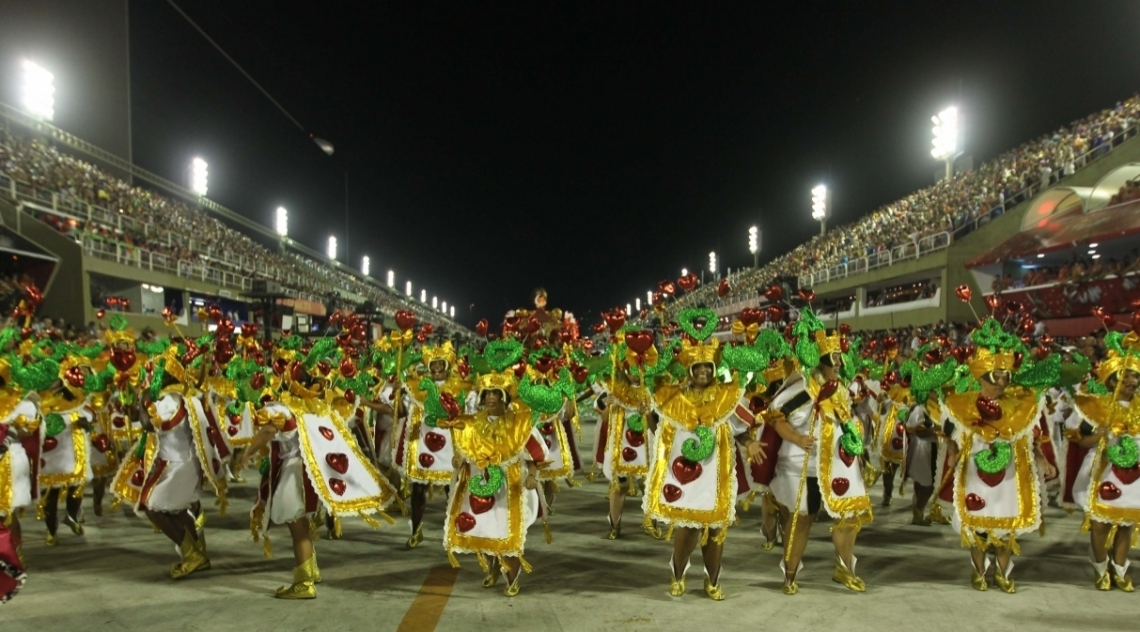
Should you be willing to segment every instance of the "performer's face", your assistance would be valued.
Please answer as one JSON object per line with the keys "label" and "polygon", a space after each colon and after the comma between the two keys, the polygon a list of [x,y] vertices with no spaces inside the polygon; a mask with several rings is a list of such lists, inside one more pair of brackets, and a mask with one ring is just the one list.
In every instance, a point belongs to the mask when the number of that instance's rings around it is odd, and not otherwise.
{"label": "performer's face", "polygon": [[447,376],[447,368],[448,366],[446,362],[442,360],[434,360],[429,365],[429,370],[430,376],[433,381],[444,380]]}
{"label": "performer's face", "polygon": [[1004,393],[1010,382],[1010,372],[1002,370],[996,370],[989,373],[981,380],[983,395],[992,399],[1000,398]]}
{"label": "performer's face", "polygon": [[713,365],[706,363],[701,363],[693,367],[692,372],[692,381],[695,386],[702,388],[707,386],[712,383],[713,371]]}
{"label": "performer's face", "polygon": [[1120,395],[1119,399],[1122,401],[1130,401],[1134,395],[1140,382],[1140,373],[1128,370],[1124,372],[1122,381],[1120,385]]}
{"label": "performer's face", "polygon": [[502,392],[498,390],[489,390],[484,392],[483,399],[484,405],[488,411],[493,413],[502,411],[503,409],[504,400]]}

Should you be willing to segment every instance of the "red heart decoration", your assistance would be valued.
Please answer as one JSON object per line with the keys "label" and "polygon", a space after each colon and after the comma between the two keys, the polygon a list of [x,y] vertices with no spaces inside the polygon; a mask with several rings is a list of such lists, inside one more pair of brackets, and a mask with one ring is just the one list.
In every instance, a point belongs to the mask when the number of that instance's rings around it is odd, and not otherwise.
{"label": "red heart decoration", "polygon": [[44,439],[43,444],[43,451],[48,452],[54,450],[58,445],[58,440],[53,437],[49,437]]}
{"label": "red heart decoration", "polygon": [[1001,418],[1003,413],[999,402],[990,398],[979,396],[976,401],[976,407],[982,419],[986,421],[995,421]]}
{"label": "red heart decoration", "polygon": [[112,425],[116,428],[126,428],[126,422],[124,418],[120,417],[113,418]]}
{"label": "red heart decoration", "polygon": [[347,487],[345,481],[341,479],[337,478],[331,478],[328,482],[330,489],[339,496],[342,496],[345,492]]}
{"label": "red heart decoration", "polygon": [[133,473],[130,480],[131,485],[137,487],[141,487],[143,483],[145,478],[145,474],[142,468],[137,468]]}
{"label": "red heart decoration", "polygon": [[640,331],[627,332],[624,337],[626,345],[632,350],[639,355],[643,355],[652,347],[654,340],[653,334],[649,331],[645,330],[638,330]]}
{"label": "red heart decoration", "polygon": [[717,293],[719,297],[723,298],[727,296],[731,291],[731,287],[727,279],[721,279],[717,287]]}
{"label": "red heart decoration", "polygon": [[1001,307],[1002,301],[1000,296],[996,294],[992,294],[985,297],[985,301],[987,305],[992,312],[996,312],[997,309]]}
{"label": "red heart decoration", "polygon": [[91,443],[95,449],[102,453],[107,453],[111,447],[110,439],[104,434],[99,434],[92,438]]}
{"label": "red heart decoration", "polygon": [[227,427],[227,434],[232,437],[235,437],[240,431],[240,427],[235,425],[231,425]]}
{"label": "red heart decoration", "polygon": [[676,502],[682,495],[682,491],[681,488],[671,484],[664,485],[662,490],[663,496],[667,502],[672,503]]}
{"label": "red heart decoration", "polygon": [[797,291],[799,296],[804,302],[811,303],[814,299],[816,295],[813,290],[802,288]]}
{"label": "red heart decoration", "polygon": [[634,447],[640,447],[644,442],[645,438],[643,432],[636,432],[631,429],[626,429],[625,435],[627,442]]}
{"label": "red heart decoration", "polygon": [[781,321],[784,319],[785,313],[784,309],[777,305],[770,305],[766,310],[767,319],[769,322],[776,323]]}
{"label": "red heart decoration", "polygon": [[904,440],[900,437],[896,437],[891,439],[891,447],[895,450],[902,450],[904,447]]}
{"label": "red heart decoration", "polygon": [[638,454],[636,450],[630,447],[626,447],[622,449],[622,459],[626,462],[632,462],[637,458]]}
{"label": "red heart decoration", "polygon": [[432,452],[437,452],[443,448],[446,444],[446,436],[435,432],[427,432],[424,437],[424,445]]}
{"label": "red heart decoration", "polygon": [[663,294],[671,296],[675,294],[675,286],[673,282],[668,280],[663,280],[658,283],[658,291]]}
{"label": "red heart decoration", "polygon": [[326,462],[330,467],[341,475],[345,474],[349,466],[347,455],[340,453],[328,453],[325,458]]}
{"label": "red heart decoration", "polygon": [[431,468],[435,460],[434,456],[428,453],[421,453],[418,458],[418,461],[421,467],[425,469]]}
{"label": "red heart decoration", "polygon": [[478,336],[485,337],[487,333],[489,325],[488,320],[485,318],[479,321],[476,326],[475,330]]}
{"label": "red heart decoration", "polygon": [[469,504],[472,510],[476,515],[484,513],[492,508],[495,504],[495,500],[493,496],[486,497],[482,497],[471,494],[469,496]]}
{"label": "red heart decoration", "polygon": [[403,331],[410,331],[415,325],[417,320],[415,314],[407,310],[397,310],[394,316],[398,327]]}
{"label": "red heart decoration", "polygon": [[700,476],[702,472],[702,468],[700,464],[678,456],[672,463],[672,472],[675,478],[682,484],[687,484]]}
{"label": "red heart decoration", "polygon": [[461,411],[459,403],[451,393],[444,392],[440,394],[439,400],[441,404],[448,414],[448,419],[452,420],[459,416]]}
{"label": "red heart decoration", "polygon": [[775,303],[781,301],[783,298],[783,291],[781,285],[772,285],[765,290],[764,295],[769,302]]}
{"label": "red heart decoration", "polygon": [[1109,501],[1116,500],[1122,495],[1122,491],[1117,486],[1111,482],[1102,482],[1099,487],[1098,493],[1102,499]]}
{"label": "red heart decoration", "polygon": [[854,455],[849,454],[841,444],[838,450],[838,454],[841,460],[847,467],[851,467],[851,466],[855,459]]}
{"label": "red heart decoration", "polygon": [[620,308],[613,309],[615,310],[603,312],[602,316],[607,325],[612,333],[616,333],[624,325],[626,318],[626,314],[624,310]]}
{"label": "red heart decoration", "polygon": [[1127,485],[1130,485],[1140,478],[1140,464],[1127,469],[1112,465],[1112,473],[1122,482]]}
{"label": "red heart decoration", "polygon": [[979,469],[977,472],[979,479],[989,487],[995,487],[1003,481],[1006,474],[1006,469],[993,474],[989,474],[984,472]]}
{"label": "red heart decoration", "polygon": [[961,284],[955,288],[955,295],[964,303],[968,303],[972,297],[972,289],[966,284]]}
{"label": "red heart decoration", "polygon": [[844,496],[850,487],[850,482],[847,478],[837,477],[831,480],[832,491],[838,496]]}
{"label": "red heart decoration", "polygon": [[677,282],[677,285],[687,292],[691,292],[697,287],[698,281],[698,277],[693,273],[689,273],[684,276],[680,277]]}
{"label": "red heart decoration", "polygon": [[741,322],[746,325],[757,324],[762,324],[765,319],[765,311],[755,307],[747,307],[741,310],[740,317]]}
{"label": "red heart decoration", "polygon": [[319,428],[319,432],[325,439],[330,441],[333,440],[334,436],[333,430],[327,427],[321,426]]}
{"label": "red heart decoration", "polygon": [[969,493],[966,497],[965,503],[968,510],[972,512],[977,512],[984,508],[986,505],[985,501],[981,497],[974,493]]}
{"label": "red heart decoration", "polygon": [[476,519],[471,513],[463,512],[456,519],[456,525],[461,533],[465,533],[473,529],[476,525]]}

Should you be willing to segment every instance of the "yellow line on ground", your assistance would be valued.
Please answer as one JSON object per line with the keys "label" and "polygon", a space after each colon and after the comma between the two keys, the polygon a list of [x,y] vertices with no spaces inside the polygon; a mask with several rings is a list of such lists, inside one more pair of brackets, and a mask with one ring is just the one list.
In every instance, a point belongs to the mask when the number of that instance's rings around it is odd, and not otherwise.
{"label": "yellow line on ground", "polygon": [[436,567],[431,569],[421,588],[397,629],[397,632],[431,632],[435,630],[444,609],[450,597],[459,569],[448,567]]}

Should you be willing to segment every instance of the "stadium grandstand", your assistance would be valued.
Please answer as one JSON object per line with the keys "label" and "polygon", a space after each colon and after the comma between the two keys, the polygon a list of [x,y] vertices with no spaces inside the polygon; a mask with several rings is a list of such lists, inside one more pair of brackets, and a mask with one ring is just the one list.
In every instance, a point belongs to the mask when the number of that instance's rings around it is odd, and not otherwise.
{"label": "stadium grandstand", "polygon": [[319,331],[329,314],[340,309],[369,314],[378,334],[382,326],[391,326],[395,310],[410,310],[443,335],[467,332],[449,314],[424,303],[172,182],[141,169],[19,109],[0,103],[0,248],[11,254],[0,268],[0,303],[11,304],[30,280],[46,291],[42,314],[71,323],[92,323],[100,310],[120,312],[139,330],[161,325],[161,313],[166,307],[179,314],[188,334],[201,332],[207,325],[196,321],[199,307],[216,304],[236,322],[260,322],[268,330]]}
{"label": "stadium grandstand", "polygon": [[686,306],[706,305],[720,315],[720,329],[726,336],[731,322],[745,307],[766,307],[765,288],[778,281],[793,290],[810,287],[816,297],[813,305],[833,322],[845,322],[858,332],[896,332],[974,320],[970,306],[957,299],[954,288],[969,286],[976,310],[985,309],[980,297],[997,292],[1036,308],[1045,330],[1057,336],[1080,337],[1100,326],[1091,309],[1099,305],[1114,313],[1128,312],[1130,303],[1139,297],[1140,233],[1140,143],[1136,142],[1140,97],[1135,96],[1027,143],[980,165],[873,211],[851,224],[832,229],[761,266],[737,271],[726,277],[731,288],[724,296],[718,295],[717,283],[707,283],[671,304],[669,315]]}

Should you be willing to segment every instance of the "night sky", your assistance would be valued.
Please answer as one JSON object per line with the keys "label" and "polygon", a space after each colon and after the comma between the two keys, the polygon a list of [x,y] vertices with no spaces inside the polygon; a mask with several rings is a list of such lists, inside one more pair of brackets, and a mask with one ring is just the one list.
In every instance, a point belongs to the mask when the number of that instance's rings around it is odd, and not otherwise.
{"label": "night sky", "polygon": [[[311,132],[336,144],[330,159],[235,70],[165,2],[131,2],[131,79],[135,162],[180,181],[190,157],[201,154],[211,165],[210,198],[269,225],[278,204],[290,209],[291,236],[323,252],[328,234],[338,235],[343,260],[357,267],[366,253],[378,279],[393,267],[401,290],[406,279],[455,305],[461,322],[498,318],[508,308],[529,305],[532,287],[545,286],[552,303],[594,323],[599,310],[641,297],[661,279],[707,266],[708,251],[715,250],[723,268],[751,265],[746,229],[756,222],[764,232],[762,261],[783,253],[819,231],[810,214],[810,187],[826,181],[832,192],[836,226],[932,183],[937,164],[930,158],[930,116],[951,103],[961,106],[965,150],[976,163],[1125,98],[1140,88],[1140,2],[1017,2],[753,3],[728,9],[654,2],[547,3],[285,3],[266,0],[180,0],[178,4]],[[345,258],[345,172],[349,177],[349,252]]]}

